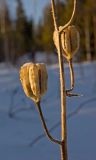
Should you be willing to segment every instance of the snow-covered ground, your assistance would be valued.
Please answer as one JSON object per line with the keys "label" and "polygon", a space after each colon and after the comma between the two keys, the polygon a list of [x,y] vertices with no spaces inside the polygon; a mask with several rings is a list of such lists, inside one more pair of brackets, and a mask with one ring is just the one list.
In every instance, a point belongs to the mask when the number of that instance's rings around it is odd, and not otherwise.
{"label": "snow-covered ground", "polygon": [[[52,143],[45,137],[37,111],[32,101],[27,98],[24,93],[19,80],[19,71],[9,66],[9,67],[2,63],[0,66],[0,160],[56,160],[60,160],[60,151],[59,146]],[[67,112],[68,146],[68,150],[69,160],[95,160],[96,156],[96,142],[95,138],[96,134],[96,62],[93,63],[77,64],[74,65],[75,73],[75,80],[76,84],[74,92],[84,95],[80,97],[67,98]],[[42,100],[42,107],[46,121],[51,133],[55,138],[60,139],[60,104],[59,81],[59,70],[57,64],[56,66],[48,67],[48,72],[49,76],[48,81],[48,91]],[[67,66],[65,67],[66,83],[67,89],[69,85],[69,71]],[[12,118],[9,116],[11,112],[14,113]]]}

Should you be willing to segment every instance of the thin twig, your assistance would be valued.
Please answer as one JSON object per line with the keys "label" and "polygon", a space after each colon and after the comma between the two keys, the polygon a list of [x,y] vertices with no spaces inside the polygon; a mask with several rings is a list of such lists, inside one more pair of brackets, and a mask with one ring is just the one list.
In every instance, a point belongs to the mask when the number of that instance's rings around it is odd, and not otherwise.
{"label": "thin twig", "polygon": [[75,93],[71,93],[72,90],[73,92],[75,82],[74,77],[74,73],[73,66],[72,59],[70,59],[69,62],[70,75],[71,87],[71,88],[66,90],[66,96],[71,97],[78,97],[82,96],[82,95]]}
{"label": "thin twig", "polygon": [[[78,115],[80,111],[84,108],[87,103],[89,104],[90,103],[94,101],[96,101],[96,97],[93,97],[81,103],[78,107],[78,108],[73,111],[67,115],[67,118],[68,120],[73,117],[77,115],[77,113]],[[42,134],[38,136],[29,144],[32,148],[38,141],[39,141],[43,139],[44,137],[45,139],[45,135],[43,134]],[[60,126],[60,121],[58,121],[54,126],[49,129],[50,132],[54,131],[56,129]]]}
{"label": "thin twig", "polygon": [[75,93],[67,92],[66,91],[66,96],[71,97],[79,97],[83,96],[83,95]]}
{"label": "thin twig", "polygon": [[[35,144],[40,140],[45,137],[45,134],[42,133],[42,134],[38,136],[29,144],[31,147]],[[49,132],[51,132],[55,130],[60,124],[60,121],[59,121],[55,124],[54,125],[54,126],[49,129]]]}
{"label": "thin twig", "polygon": [[58,27],[56,19],[56,14],[55,9],[56,11],[55,7],[55,3],[54,0],[51,0],[52,12],[53,19],[54,23],[55,30],[58,30]]}
{"label": "thin twig", "polygon": [[62,33],[66,27],[67,28],[70,24],[71,26],[71,24],[73,21],[76,10],[76,6],[77,0],[74,0],[74,6],[71,18],[70,19],[61,29],[59,32]]}
{"label": "thin twig", "polygon": [[39,102],[35,104],[37,105],[37,107],[40,117],[42,124],[44,128],[46,134],[49,139],[53,142],[60,145],[62,144],[62,142],[53,138],[50,134],[46,125],[44,117],[42,111],[40,104],[40,102]]}
{"label": "thin twig", "polygon": [[68,92],[71,92],[74,88],[74,72],[73,68],[72,59],[70,59],[69,62],[70,75],[71,87],[70,89],[66,90],[66,94]]}

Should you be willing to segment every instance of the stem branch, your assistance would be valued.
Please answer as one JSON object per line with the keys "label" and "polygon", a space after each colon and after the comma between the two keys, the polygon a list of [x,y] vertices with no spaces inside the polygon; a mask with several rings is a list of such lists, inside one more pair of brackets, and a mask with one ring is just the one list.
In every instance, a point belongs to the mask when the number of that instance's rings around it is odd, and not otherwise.
{"label": "stem branch", "polygon": [[57,144],[62,145],[62,142],[53,138],[50,134],[49,132],[46,124],[45,121],[42,111],[41,106],[39,101],[37,104],[36,102],[37,107],[40,117],[42,124],[44,128],[46,134],[49,139],[53,142]]}
{"label": "stem branch", "polygon": [[74,88],[74,80],[75,82],[74,77],[74,72],[73,68],[72,59],[70,59],[69,62],[70,75],[71,87],[71,88],[66,90],[66,93],[71,92]]}
{"label": "stem branch", "polygon": [[77,0],[74,0],[74,5],[72,15],[70,19],[62,28],[59,32],[62,33],[66,27],[67,28],[70,24],[71,26],[71,24],[73,21],[75,14],[76,10],[76,6]]}
{"label": "stem branch", "polygon": [[55,3],[54,0],[51,0],[52,12],[53,19],[54,23],[55,30],[58,30],[58,27],[56,17],[56,12],[54,11],[56,11],[55,7]]}
{"label": "stem branch", "polygon": [[60,71],[60,82],[61,98],[61,136],[62,140],[61,153],[61,159],[63,160],[67,160],[67,131],[66,116],[66,97],[65,84],[64,71],[63,60],[62,51],[61,40],[61,36],[58,32],[58,46],[59,44],[58,49],[58,56]]}

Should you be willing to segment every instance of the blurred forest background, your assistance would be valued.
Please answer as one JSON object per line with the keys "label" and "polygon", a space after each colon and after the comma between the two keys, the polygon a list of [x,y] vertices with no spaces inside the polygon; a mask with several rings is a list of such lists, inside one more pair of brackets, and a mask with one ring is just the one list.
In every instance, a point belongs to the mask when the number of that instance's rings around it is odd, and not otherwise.
{"label": "blurred forest background", "polygon": [[[17,63],[19,58],[25,55],[28,55],[32,61],[36,61],[36,55],[39,53],[44,55],[46,52],[46,58],[48,63],[51,63],[50,56],[57,56],[55,47],[53,43],[53,39],[52,37],[54,29],[51,12],[51,8],[50,3],[45,5],[42,16],[38,21],[36,24],[35,20],[35,16],[34,18],[28,18],[24,9],[23,5],[22,0],[15,0],[17,5],[16,6],[16,17],[17,18],[13,19],[11,14],[10,13],[9,8],[6,2],[6,0],[0,0],[0,62],[9,62],[13,64]],[[80,48],[76,58],[74,60],[78,62],[84,61],[86,60],[90,61],[96,59],[96,4],[95,0],[77,0],[77,10],[76,12],[77,14],[74,20],[74,23],[77,27],[80,33]],[[56,8],[57,12],[58,22],[60,25],[64,25],[69,19],[72,13],[73,5],[73,0],[68,0],[64,1],[56,0]]]}

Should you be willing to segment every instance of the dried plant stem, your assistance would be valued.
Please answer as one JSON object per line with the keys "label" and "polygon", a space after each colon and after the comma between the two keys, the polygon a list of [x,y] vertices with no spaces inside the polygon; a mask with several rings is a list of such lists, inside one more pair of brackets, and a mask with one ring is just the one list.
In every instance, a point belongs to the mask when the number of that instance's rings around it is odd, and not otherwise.
{"label": "dried plant stem", "polygon": [[54,24],[55,31],[59,29],[58,28],[56,18],[56,12],[54,11],[56,11],[55,7],[55,3],[54,0],[51,0],[52,12],[52,13]]}
{"label": "dried plant stem", "polygon": [[42,124],[46,134],[49,139],[50,140],[55,143],[61,145],[62,145],[62,142],[53,138],[50,134],[46,125],[44,117],[42,111],[41,106],[39,101],[37,104],[36,102],[37,107],[40,117]]}
{"label": "dried plant stem", "polygon": [[60,82],[61,96],[61,136],[62,140],[61,153],[61,160],[67,160],[67,131],[66,116],[66,98],[65,83],[64,74],[63,59],[62,54],[61,39],[59,32],[58,34],[58,46],[59,44],[58,52],[58,56],[60,71]]}
{"label": "dried plant stem", "polygon": [[74,0],[74,5],[72,15],[69,21],[67,21],[69,22],[65,24],[59,32],[62,33],[64,29],[68,27],[70,24],[71,26],[71,24],[73,21],[75,14],[76,10],[76,6],[77,0]]}
{"label": "dried plant stem", "polygon": [[[67,130],[66,113],[66,95],[65,84],[64,71],[63,60],[62,51],[61,34],[65,28],[69,26],[72,22],[75,14],[76,8],[76,0],[74,0],[74,6],[71,18],[70,19],[67,24],[65,24],[60,30],[60,27],[58,27],[56,19],[56,15],[55,11],[56,11],[55,7],[55,3],[54,0],[51,0],[52,12],[53,19],[54,23],[55,30],[54,34],[55,32],[55,41],[58,53],[59,66],[60,70],[60,82],[61,98],[61,137],[62,141],[61,150],[61,160],[68,160],[67,149]],[[72,63],[72,61],[70,61],[69,64],[70,69],[71,85],[71,90],[73,89],[74,85],[74,73]]]}
{"label": "dried plant stem", "polygon": [[54,22],[55,30],[57,36],[56,37],[57,39],[56,40],[58,44],[58,49],[57,47],[58,53],[59,66],[60,70],[60,82],[61,98],[61,137],[62,141],[61,150],[61,160],[67,160],[67,134],[66,119],[66,98],[65,83],[64,74],[63,59],[62,54],[61,39],[61,34],[59,32],[56,20],[55,7],[55,5],[54,0],[51,0],[52,9],[52,13]]}
{"label": "dried plant stem", "polygon": [[67,90],[66,89],[66,93],[71,92],[74,88],[74,80],[75,82],[74,77],[74,73],[72,60],[71,58],[69,61],[70,76],[71,86],[71,88]]}
{"label": "dried plant stem", "polygon": [[70,76],[71,88],[66,90],[66,96],[71,97],[77,97],[82,96],[82,95],[75,93],[71,93],[71,92],[74,88],[75,81],[74,76],[74,71],[73,66],[72,59],[70,59],[69,62]]}

